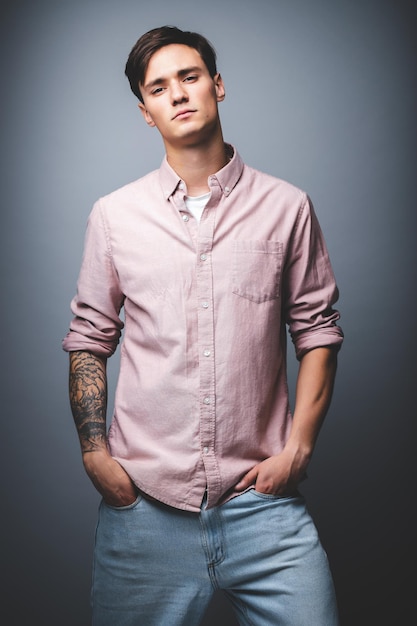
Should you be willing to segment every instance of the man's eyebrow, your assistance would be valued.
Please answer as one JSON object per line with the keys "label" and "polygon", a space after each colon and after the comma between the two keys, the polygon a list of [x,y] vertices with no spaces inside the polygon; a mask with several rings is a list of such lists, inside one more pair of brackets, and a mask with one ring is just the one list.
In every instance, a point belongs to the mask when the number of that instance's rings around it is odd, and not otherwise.
{"label": "man's eyebrow", "polygon": [[183,69],[178,72],[178,76],[182,77],[191,73],[201,73],[202,70],[201,67],[197,66],[191,66],[191,67]]}
{"label": "man's eyebrow", "polygon": [[[191,73],[201,73],[202,69],[198,66],[192,66],[187,68],[182,69],[177,72],[177,76],[181,78]],[[159,77],[145,84],[143,89],[147,90],[151,89],[156,86],[163,84],[167,79],[163,77]]]}

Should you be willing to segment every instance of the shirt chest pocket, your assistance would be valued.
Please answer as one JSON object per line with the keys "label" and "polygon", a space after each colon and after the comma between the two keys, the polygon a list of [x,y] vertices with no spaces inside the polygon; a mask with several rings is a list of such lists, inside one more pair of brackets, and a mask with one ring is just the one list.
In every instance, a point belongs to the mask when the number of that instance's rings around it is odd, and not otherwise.
{"label": "shirt chest pocket", "polygon": [[259,303],[279,298],[283,253],[283,244],[277,241],[247,240],[234,240],[232,254],[232,292],[251,301]]}

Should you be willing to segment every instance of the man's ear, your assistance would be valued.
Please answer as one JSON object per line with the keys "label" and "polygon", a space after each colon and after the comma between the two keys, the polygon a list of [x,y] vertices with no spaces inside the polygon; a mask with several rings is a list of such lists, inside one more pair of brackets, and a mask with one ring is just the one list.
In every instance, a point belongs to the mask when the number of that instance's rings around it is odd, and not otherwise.
{"label": "man's ear", "polygon": [[213,78],[215,85],[217,100],[218,102],[222,102],[225,98],[225,87],[220,73],[217,73]]}
{"label": "man's ear", "polygon": [[151,127],[155,127],[155,124],[151,116],[142,102],[138,102],[138,108],[139,108],[147,124]]}

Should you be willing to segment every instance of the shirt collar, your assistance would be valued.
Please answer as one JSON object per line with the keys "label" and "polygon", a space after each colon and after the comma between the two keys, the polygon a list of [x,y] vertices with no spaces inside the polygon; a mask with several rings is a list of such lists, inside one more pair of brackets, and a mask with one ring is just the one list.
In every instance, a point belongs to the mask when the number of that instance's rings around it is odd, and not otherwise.
{"label": "shirt collar", "polygon": [[[232,154],[230,161],[219,171],[209,177],[209,185],[211,179],[215,178],[224,195],[227,196],[232,192],[241,176],[244,164],[240,156],[234,147],[229,144],[225,144],[228,153]],[[165,155],[159,170],[159,177],[163,192],[166,199],[173,195],[177,189],[182,184],[182,180],[169,164]]]}

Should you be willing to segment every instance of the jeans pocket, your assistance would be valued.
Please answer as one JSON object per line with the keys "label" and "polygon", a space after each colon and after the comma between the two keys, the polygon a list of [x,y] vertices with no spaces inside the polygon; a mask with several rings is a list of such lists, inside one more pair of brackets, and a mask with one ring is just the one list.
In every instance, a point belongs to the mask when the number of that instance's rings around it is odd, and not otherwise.
{"label": "jeans pocket", "polygon": [[280,241],[246,240],[234,240],[232,254],[232,292],[254,302],[259,303],[279,298],[282,267],[283,245]]}
{"label": "jeans pocket", "polygon": [[139,492],[135,500],[131,503],[127,505],[123,506],[117,506],[111,505],[106,502],[102,500],[104,506],[112,510],[121,512],[131,510],[133,509],[139,504],[143,497]]}
{"label": "jeans pocket", "polygon": [[251,493],[260,499],[267,500],[286,500],[296,498],[300,496],[299,492],[295,492],[290,494],[269,494],[257,491],[254,487],[251,491]]}

